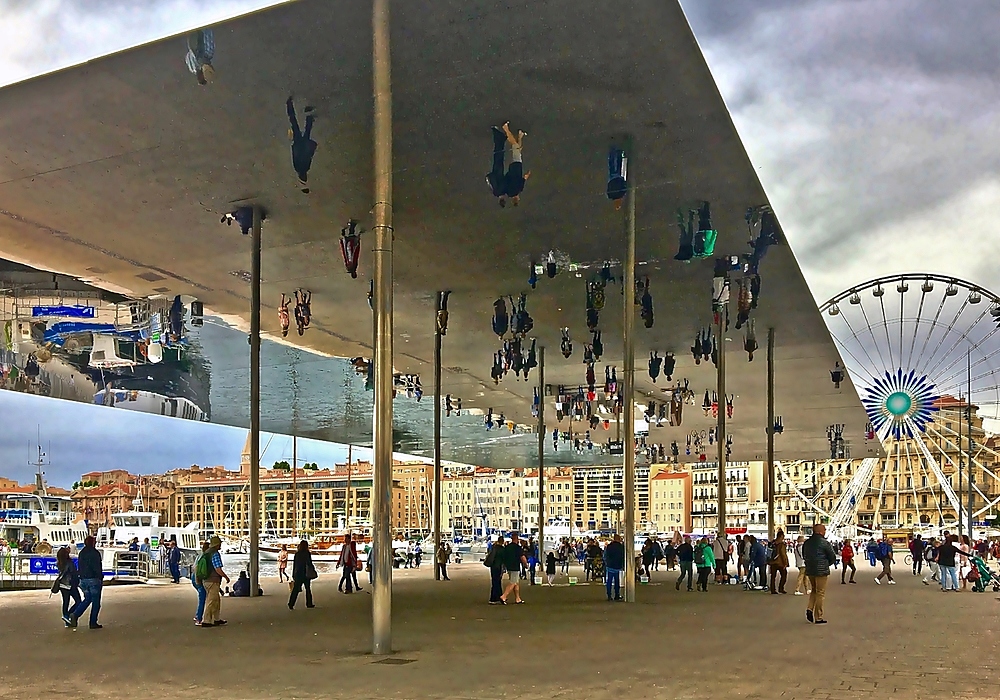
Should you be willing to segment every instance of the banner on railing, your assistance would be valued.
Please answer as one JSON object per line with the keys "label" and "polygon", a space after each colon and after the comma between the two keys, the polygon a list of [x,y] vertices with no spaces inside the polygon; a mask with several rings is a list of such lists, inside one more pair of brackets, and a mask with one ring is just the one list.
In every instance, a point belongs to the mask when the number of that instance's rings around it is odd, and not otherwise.
{"label": "banner on railing", "polygon": [[57,575],[59,571],[56,557],[32,556],[29,560],[29,570],[31,574],[48,574]]}

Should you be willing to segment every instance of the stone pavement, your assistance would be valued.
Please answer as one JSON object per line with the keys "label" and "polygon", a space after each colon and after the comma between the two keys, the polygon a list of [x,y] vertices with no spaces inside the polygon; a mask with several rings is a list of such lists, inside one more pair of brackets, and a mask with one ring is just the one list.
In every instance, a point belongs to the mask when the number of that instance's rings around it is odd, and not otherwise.
{"label": "stone pavement", "polygon": [[44,592],[0,593],[3,646],[0,697],[21,700],[157,698],[197,699],[384,698],[532,698],[537,700],[633,698],[756,698],[861,700],[874,697],[998,699],[998,602],[996,594],[943,594],[901,570],[898,586],[875,586],[868,564],[861,565],[857,586],[842,586],[832,579],[827,602],[828,626],[809,625],[804,618],[805,598],[710,586],[708,593],[676,592],[672,585],[640,586],[637,605],[607,603],[598,586],[525,587],[525,606],[487,606],[489,578],[481,564],[453,567],[453,582],[433,582],[431,569],[399,572],[394,581],[394,654],[390,663],[370,656],[370,596],[337,594],[334,576],[321,576],[316,586],[317,609],[288,611],[284,587],[267,580],[264,599],[223,599],[227,627],[201,630],[191,623],[196,595],[188,584],[105,588],[102,631],[63,629],[57,600]]}

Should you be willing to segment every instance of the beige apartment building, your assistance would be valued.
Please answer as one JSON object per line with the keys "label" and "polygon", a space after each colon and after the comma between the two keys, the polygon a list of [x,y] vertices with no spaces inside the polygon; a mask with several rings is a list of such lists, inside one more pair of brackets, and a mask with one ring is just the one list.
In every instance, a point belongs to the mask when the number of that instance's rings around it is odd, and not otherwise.
{"label": "beige apartment building", "polygon": [[685,470],[674,471],[664,470],[657,472],[650,480],[650,521],[655,531],[661,533],[671,533],[675,531],[686,533],[691,532],[692,474]]}

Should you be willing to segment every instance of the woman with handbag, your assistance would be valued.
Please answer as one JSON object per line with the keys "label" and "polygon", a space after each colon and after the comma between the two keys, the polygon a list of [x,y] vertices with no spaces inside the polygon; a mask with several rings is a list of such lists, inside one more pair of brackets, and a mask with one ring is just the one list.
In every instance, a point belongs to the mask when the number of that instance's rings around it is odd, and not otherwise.
{"label": "woman with handbag", "polygon": [[288,606],[290,610],[294,609],[299,592],[304,588],[306,597],[306,608],[314,608],[311,590],[311,580],[317,578],[317,572],[313,563],[307,540],[301,540],[293,559],[292,576],[293,587],[289,597]]}
{"label": "woman with handbag", "polygon": [[[57,553],[57,564],[59,572],[52,588],[54,594],[57,590],[62,596],[62,618],[66,627],[72,627],[69,615],[73,608],[81,602],[81,597],[79,589],[79,577],[77,569],[70,558],[70,551],[68,547],[61,547]],[[75,602],[72,608],[69,603],[71,599]]]}

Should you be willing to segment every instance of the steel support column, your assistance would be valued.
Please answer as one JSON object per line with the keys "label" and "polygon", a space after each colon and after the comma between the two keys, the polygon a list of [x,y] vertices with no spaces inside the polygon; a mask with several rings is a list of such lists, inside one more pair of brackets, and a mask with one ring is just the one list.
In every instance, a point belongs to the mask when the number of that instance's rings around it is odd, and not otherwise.
{"label": "steel support column", "polygon": [[538,389],[539,395],[538,418],[538,490],[539,500],[538,523],[538,566],[544,576],[544,564],[545,552],[544,531],[546,515],[546,503],[544,481],[544,444],[545,438],[544,415],[544,405],[545,385],[544,381],[545,347],[538,347]]}
{"label": "steel support column", "polygon": [[373,0],[373,68],[374,204],[373,208],[374,254],[374,310],[375,322],[373,442],[373,491],[371,504],[373,527],[373,567],[374,580],[372,598],[373,654],[380,655],[391,654],[392,545],[390,532],[393,458],[392,428],[393,420],[392,398],[393,388],[393,330],[392,125],[392,110],[390,64],[389,0]]}
{"label": "steel support column", "polygon": [[[435,337],[434,354],[434,450],[433,501],[433,532],[434,550],[433,555],[435,580],[440,580],[440,572],[436,560],[441,541],[441,438],[441,392],[442,388],[441,365],[442,336],[437,320],[439,308],[435,308],[434,318]],[[441,302],[441,294],[438,293],[437,307]]]}
{"label": "steel support column", "polygon": [[717,340],[717,383],[718,405],[717,433],[716,438],[718,450],[718,507],[717,532],[721,535],[725,535],[726,523],[726,413],[725,409],[726,397],[725,368],[726,342],[725,337],[727,308],[723,306],[718,315],[719,319],[716,330]]}
{"label": "steel support column", "polygon": [[257,596],[259,591],[259,553],[260,497],[259,472],[260,462],[260,320],[261,298],[261,242],[262,212],[258,204],[252,207],[252,248],[250,342],[250,492],[249,517],[250,557],[249,561],[250,595]]}
{"label": "steel support column", "polygon": [[624,543],[625,547],[624,592],[625,602],[635,602],[636,589],[635,584],[635,480],[634,359],[635,273],[636,260],[634,155],[631,140],[629,140],[627,150],[630,168],[625,205],[625,216],[626,250],[624,270],[623,365],[623,395],[624,445],[623,503],[625,514]]}
{"label": "steel support column", "polygon": [[767,505],[768,541],[773,542],[775,535],[775,524],[774,520],[775,502],[774,430],[775,417],[774,412],[774,369],[773,362],[774,340],[774,328],[769,328],[767,339],[767,461]]}

